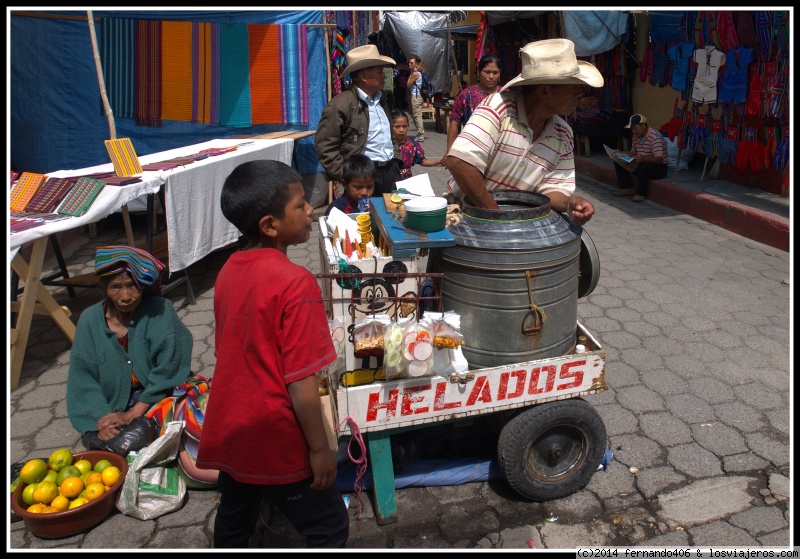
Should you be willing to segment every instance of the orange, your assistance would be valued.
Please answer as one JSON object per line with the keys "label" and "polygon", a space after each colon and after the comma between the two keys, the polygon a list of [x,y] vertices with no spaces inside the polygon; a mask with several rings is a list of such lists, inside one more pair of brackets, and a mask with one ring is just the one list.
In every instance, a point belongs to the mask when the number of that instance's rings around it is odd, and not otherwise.
{"label": "orange", "polygon": [[74,499],[69,505],[68,509],[73,509],[81,506],[86,504],[88,501],[86,498],[81,497]]}
{"label": "orange", "polygon": [[27,484],[37,483],[43,480],[48,471],[47,464],[41,459],[32,459],[25,463],[20,471],[19,477],[21,481]]}
{"label": "orange", "polygon": [[51,469],[48,469],[47,473],[43,479],[40,481],[50,481],[54,482],[58,485],[58,476],[59,472],[56,471]]}
{"label": "orange", "polygon": [[36,502],[39,503],[49,504],[54,498],[58,496],[58,487],[54,482],[46,481],[41,481],[37,486],[33,493],[33,497]]}
{"label": "orange", "polygon": [[77,497],[85,488],[83,481],[78,477],[69,477],[62,482],[60,489],[64,496],[70,499]]}
{"label": "orange", "polygon": [[68,509],[70,502],[68,498],[62,495],[55,498],[50,504],[50,506],[60,512]]}
{"label": "orange", "polygon": [[64,480],[70,477],[78,477],[81,475],[81,471],[76,467],[72,465],[61,467],[61,470],[57,474],[56,483],[60,486]]}
{"label": "orange", "polygon": [[52,452],[49,458],[49,464],[50,468],[56,471],[60,471],[61,468],[72,464],[73,460],[73,454],[68,448],[60,448]]}
{"label": "orange", "polygon": [[102,482],[96,482],[91,484],[87,486],[85,491],[86,499],[90,502],[102,496],[105,492],[105,488]]}
{"label": "orange", "polygon": [[38,484],[35,483],[28,485],[24,488],[22,496],[23,500],[27,505],[31,505],[36,504],[36,502],[33,497],[33,493],[35,489]]}
{"label": "orange", "polygon": [[94,483],[102,482],[102,475],[97,472],[93,472],[88,475],[84,481],[86,487]]}
{"label": "orange", "polygon": [[92,465],[87,459],[82,459],[74,463],[74,466],[78,468],[82,474],[86,472],[92,471]]}
{"label": "orange", "polygon": [[121,474],[120,469],[115,466],[110,466],[105,468],[101,474],[103,484],[107,486],[113,486],[119,479]]}
{"label": "orange", "polygon": [[43,508],[41,512],[45,514],[61,512],[61,511],[50,505],[48,505]]}
{"label": "orange", "polygon": [[45,509],[47,505],[40,503],[36,503],[34,504],[29,506],[26,510],[31,513],[42,513],[44,509]]}
{"label": "orange", "polygon": [[100,473],[106,468],[112,465],[110,461],[106,459],[102,459],[95,464],[93,468],[94,471]]}

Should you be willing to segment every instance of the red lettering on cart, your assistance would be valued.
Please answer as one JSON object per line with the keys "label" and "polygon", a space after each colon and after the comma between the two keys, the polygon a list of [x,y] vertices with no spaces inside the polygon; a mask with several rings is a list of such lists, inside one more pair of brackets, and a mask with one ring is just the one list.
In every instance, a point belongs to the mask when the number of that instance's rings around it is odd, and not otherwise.
{"label": "red lettering on cart", "polygon": [[[545,392],[549,392],[553,390],[555,380],[556,370],[555,366],[551,365],[549,365],[542,367],[537,367],[532,370],[529,384],[528,393],[531,395],[541,394]],[[546,383],[544,387],[538,388],[540,373],[543,370],[547,375]]]}
{"label": "red lettering on cart", "polygon": [[486,375],[481,375],[476,378],[475,385],[472,390],[465,405],[468,406],[474,406],[478,400],[487,403],[491,403],[492,400],[489,383]]}
{"label": "red lettering on cart", "polygon": [[582,366],[586,364],[586,360],[581,360],[568,363],[564,363],[559,374],[559,378],[565,380],[572,378],[574,379],[571,383],[562,384],[557,387],[557,390],[564,390],[580,386],[583,380],[583,371],[581,370],[570,371],[570,368]]}
{"label": "red lettering on cart", "polygon": [[[509,372],[505,372],[501,374],[500,383],[498,389],[498,401],[506,399],[514,399],[520,397],[524,393],[525,387],[525,381],[527,376],[527,372],[525,369]],[[508,395],[508,384],[512,374],[516,381],[516,385],[511,393]]]}
{"label": "red lettering on cart", "polygon": [[401,415],[405,416],[423,413],[427,413],[429,410],[429,406],[420,407],[416,409],[412,409],[412,404],[424,401],[426,397],[425,395],[415,396],[414,393],[422,391],[427,391],[431,389],[431,384],[412,387],[406,387],[403,393],[401,409]]}
{"label": "red lettering on cart", "polygon": [[434,404],[433,411],[439,411],[461,407],[462,403],[461,401],[455,402],[445,403],[445,394],[448,382],[440,382],[436,384],[436,390],[434,400]]}
{"label": "red lettering on cart", "polygon": [[395,418],[398,399],[398,389],[389,390],[389,397],[387,401],[388,402],[380,403],[380,392],[376,392],[369,394],[369,401],[366,420],[369,421],[375,421],[377,418],[377,414],[378,410],[385,409],[387,418]]}

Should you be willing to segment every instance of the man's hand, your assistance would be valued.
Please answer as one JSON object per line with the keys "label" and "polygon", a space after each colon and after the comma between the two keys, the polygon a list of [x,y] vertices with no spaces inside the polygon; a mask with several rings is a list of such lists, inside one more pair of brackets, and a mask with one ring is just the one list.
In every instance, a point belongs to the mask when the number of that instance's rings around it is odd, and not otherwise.
{"label": "man's hand", "polygon": [[579,196],[570,196],[567,202],[566,212],[576,225],[582,226],[590,220],[595,210],[593,204],[587,200]]}

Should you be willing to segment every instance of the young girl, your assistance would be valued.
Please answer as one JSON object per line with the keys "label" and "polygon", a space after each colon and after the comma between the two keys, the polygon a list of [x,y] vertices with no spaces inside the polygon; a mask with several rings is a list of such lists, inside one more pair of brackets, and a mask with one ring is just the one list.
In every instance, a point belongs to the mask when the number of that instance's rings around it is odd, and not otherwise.
{"label": "young girl", "polygon": [[432,167],[440,165],[441,160],[429,160],[425,158],[424,150],[416,139],[411,139],[406,136],[409,126],[409,120],[407,114],[400,110],[394,109],[391,114],[392,120],[392,133],[394,141],[400,146],[402,161],[400,172],[403,180],[412,177],[412,172],[411,167],[417,163],[425,167]]}

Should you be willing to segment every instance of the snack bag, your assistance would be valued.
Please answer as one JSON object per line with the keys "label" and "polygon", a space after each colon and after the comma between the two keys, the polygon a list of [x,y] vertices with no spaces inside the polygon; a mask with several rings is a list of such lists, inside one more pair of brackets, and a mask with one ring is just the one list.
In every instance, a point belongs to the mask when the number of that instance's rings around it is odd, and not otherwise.
{"label": "snack bag", "polygon": [[426,317],[415,323],[411,323],[404,329],[403,346],[403,356],[407,362],[407,377],[418,377],[427,376],[433,373],[433,354],[434,352],[432,330],[432,321]]}
{"label": "snack bag", "polygon": [[384,332],[384,353],[383,368],[385,380],[405,377],[407,362],[403,354],[404,344],[404,332],[407,325],[412,321],[412,317],[401,318],[396,322],[388,324]]}
{"label": "snack bag", "polygon": [[[426,318],[429,317],[433,320],[433,344],[436,349],[454,349],[464,344],[464,338],[460,331],[460,315],[453,311],[447,311],[443,313],[426,313]],[[441,315],[437,318],[430,315]]]}
{"label": "snack bag", "polygon": [[391,322],[391,318],[387,314],[367,316],[356,319],[354,326],[353,337],[354,346],[355,350],[354,355],[359,358],[371,355],[383,355],[384,351],[384,331],[386,326]]}

